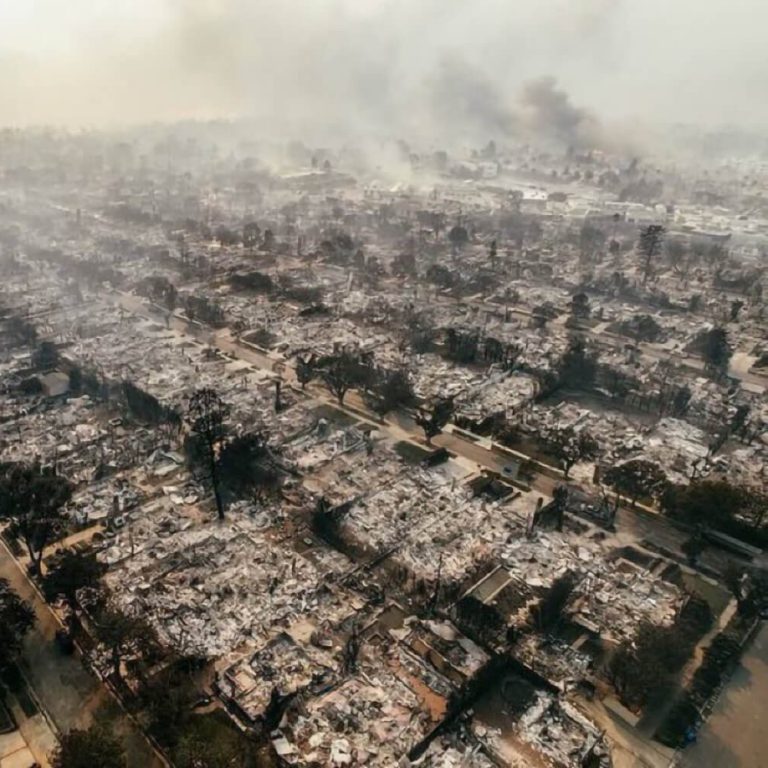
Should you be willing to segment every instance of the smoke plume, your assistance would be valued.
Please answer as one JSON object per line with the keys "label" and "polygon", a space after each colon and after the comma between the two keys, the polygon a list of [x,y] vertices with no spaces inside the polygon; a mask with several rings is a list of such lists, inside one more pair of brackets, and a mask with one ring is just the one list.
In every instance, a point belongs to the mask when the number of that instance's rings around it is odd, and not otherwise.
{"label": "smoke plume", "polygon": [[534,135],[553,142],[585,146],[603,141],[615,121],[719,123],[753,126],[768,122],[768,48],[762,40],[768,9],[760,0],[693,1],[549,0],[524,5],[503,0],[151,0],[96,4],[91,0],[8,0],[0,5],[0,122],[7,125],[50,123],[84,126],[196,118],[247,117],[275,135],[336,136],[340,133],[430,137],[437,143],[446,137],[484,139],[497,135]]}

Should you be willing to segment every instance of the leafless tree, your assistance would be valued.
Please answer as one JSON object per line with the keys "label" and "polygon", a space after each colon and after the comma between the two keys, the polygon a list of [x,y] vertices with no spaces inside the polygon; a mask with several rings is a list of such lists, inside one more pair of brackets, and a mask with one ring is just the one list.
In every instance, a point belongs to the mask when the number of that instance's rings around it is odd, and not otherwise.
{"label": "leafless tree", "polygon": [[225,421],[229,413],[229,407],[213,389],[205,388],[196,391],[190,399],[187,414],[187,419],[192,435],[197,439],[198,447],[202,453],[209,474],[209,478],[214,494],[219,519],[224,520],[224,512],[222,499],[220,491],[218,455],[226,435]]}

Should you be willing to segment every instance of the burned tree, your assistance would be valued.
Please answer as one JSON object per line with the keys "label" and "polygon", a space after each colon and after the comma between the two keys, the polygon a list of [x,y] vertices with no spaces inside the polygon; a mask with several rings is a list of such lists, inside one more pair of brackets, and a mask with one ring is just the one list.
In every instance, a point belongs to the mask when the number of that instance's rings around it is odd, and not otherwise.
{"label": "burned tree", "polygon": [[221,485],[230,492],[239,497],[248,496],[259,500],[278,494],[282,483],[282,476],[277,456],[269,445],[267,432],[259,431],[235,437],[222,446],[218,460],[218,468]]}
{"label": "burned tree", "polygon": [[415,312],[411,312],[406,316],[403,326],[404,331],[403,340],[403,346],[410,346],[411,351],[416,355],[427,353],[432,351],[435,345],[436,331],[434,327],[424,315]]}
{"label": "burned tree", "polygon": [[505,629],[505,620],[495,605],[485,603],[472,594],[467,594],[456,603],[455,610],[457,624],[467,634],[483,643],[493,643]]}
{"label": "burned tree", "polygon": [[466,332],[452,328],[446,329],[445,348],[445,356],[452,361],[464,364],[471,364],[477,361],[480,345],[480,334],[476,332]]}
{"label": "burned tree", "polygon": [[121,387],[122,395],[126,408],[132,417],[142,422],[158,426],[165,426],[169,435],[180,426],[181,419],[179,413],[170,407],[163,406],[156,397],[127,380],[122,382]]}
{"label": "burned tree", "polygon": [[226,427],[225,422],[229,414],[229,407],[213,389],[205,388],[196,391],[189,400],[187,419],[191,436],[200,455],[203,460],[214,495],[219,519],[224,520],[224,510],[220,489],[219,466],[219,452],[226,436]]}
{"label": "burned tree", "polygon": [[302,390],[305,389],[306,385],[314,379],[316,374],[316,359],[314,355],[307,357],[300,356],[297,357],[295,369],[296,377],[302,388]]}
{"label": "burned tree", "polygon": [[661,225],[652,224],[641,230],[638,246],[640,252],[643,258],[642,266],[643,280],[643,285],[645,285],[651,273],[653,260],[660,254],[662,250],[665,232],[665,228]]}
{"label": "burned tree", "polygon": [[579,247],[582,258],[587,260],[592,259],[597,252],[604,247],[607,237],[604,231],[589,222],[585,222],[580,231],[579,236]]}
{"label": "burned tree", "polygon": [[454,254],[464,248],[470,241],[469,234],[465,227],[456,224],[449,232],[448,237]]}
{"label": "burned tree", "polygon": [[598,358],[595,348],[591,346],[579,335],[572,335],[569,339],[568,347],[564,352],[558,364],[557,376],[560,384],[573,389],[588,390],[592,388],[597,374]]}
{"label": "burned tree", "polygon": [[56,345],[50,341],[42,341],[32,355],[31,360],[33,367],[42,371],[48,371],[56,368],[59,363],[59,354]]}
{"label": "burned tree", "polygon": [[257,223],[253,222],[249,222],[244,225],[242,235],[242,240],[244,247],[251,251],[260,243],[260,229]]}
{"label": "burned tree", "polygon": [[589,298],[587,294],[583,292],[579,292],[572,297],[571,304],[571,315],[577,319],[588,319],[591,312],[591,308]]}
{"label": "burned tree", "polygon": [[555,580],[549,590],[540,601],[531,611],[539,630],[543,632],[550,632],[555,628],[562,618],[566,607],[576,586],[576,579],[573,573],[568,572]]}
{"label": "burned tree", "polygon": [[354,501],[349,501],[335,507],[322,495],[317,500],[311,515],[311,527],[314,533],[331,546],[343,552],[347,549],[341,533],[342,523],[352,507]]}
{"label": "burned tree", "polygon": [[432,438],[440,434],[451,419],[455,410],[455,405],[452,397],[438,399],[428,410],[421,408],[417,411],[415,418],[416,424],[423,429],[427,444],[431,445]]}

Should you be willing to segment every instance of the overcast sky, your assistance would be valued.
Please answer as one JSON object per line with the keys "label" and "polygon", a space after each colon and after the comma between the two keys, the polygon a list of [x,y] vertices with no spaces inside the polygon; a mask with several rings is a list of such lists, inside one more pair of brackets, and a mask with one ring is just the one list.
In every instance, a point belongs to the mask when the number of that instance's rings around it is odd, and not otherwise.
{"label": "overcast sky", "polygon": [[512,105],[528,80],[553,76],[574,102],[610,121],[638,117],[648,120],[753,127],[768,125],[768,4],[763,0],[409,0],[0,0],[0,124],[59,123],[84,126],[193,117],[256,116],[267,122],[288,119],[300,125],[329,120],[352,127],[399,131],[424,127],[434,89],[447,88],[444,79],[457,77],[470,89]]}

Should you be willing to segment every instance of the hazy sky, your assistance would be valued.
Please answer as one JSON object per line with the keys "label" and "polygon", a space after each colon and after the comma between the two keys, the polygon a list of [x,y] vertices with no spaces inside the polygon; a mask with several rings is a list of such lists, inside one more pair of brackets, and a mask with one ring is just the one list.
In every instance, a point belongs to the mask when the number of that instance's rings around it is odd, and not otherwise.
{"label": "hazy sky", "polygon": [[768,125],[768,4],[763,0],[375,0],[0,0],[0,124],[59,123],[91,125],[121,121],[138,122],[182,117],[259,116],[263,121],[324,122],[399,131],[424,127],[434,116],[434,92],[452,91],[446,80],[457,79],[471,92],[461,96],[468,110],[479,99],[512,106],[528,80],[552,75],[574,102],[610,120],[638,116],[650,120],[750,126]]}

